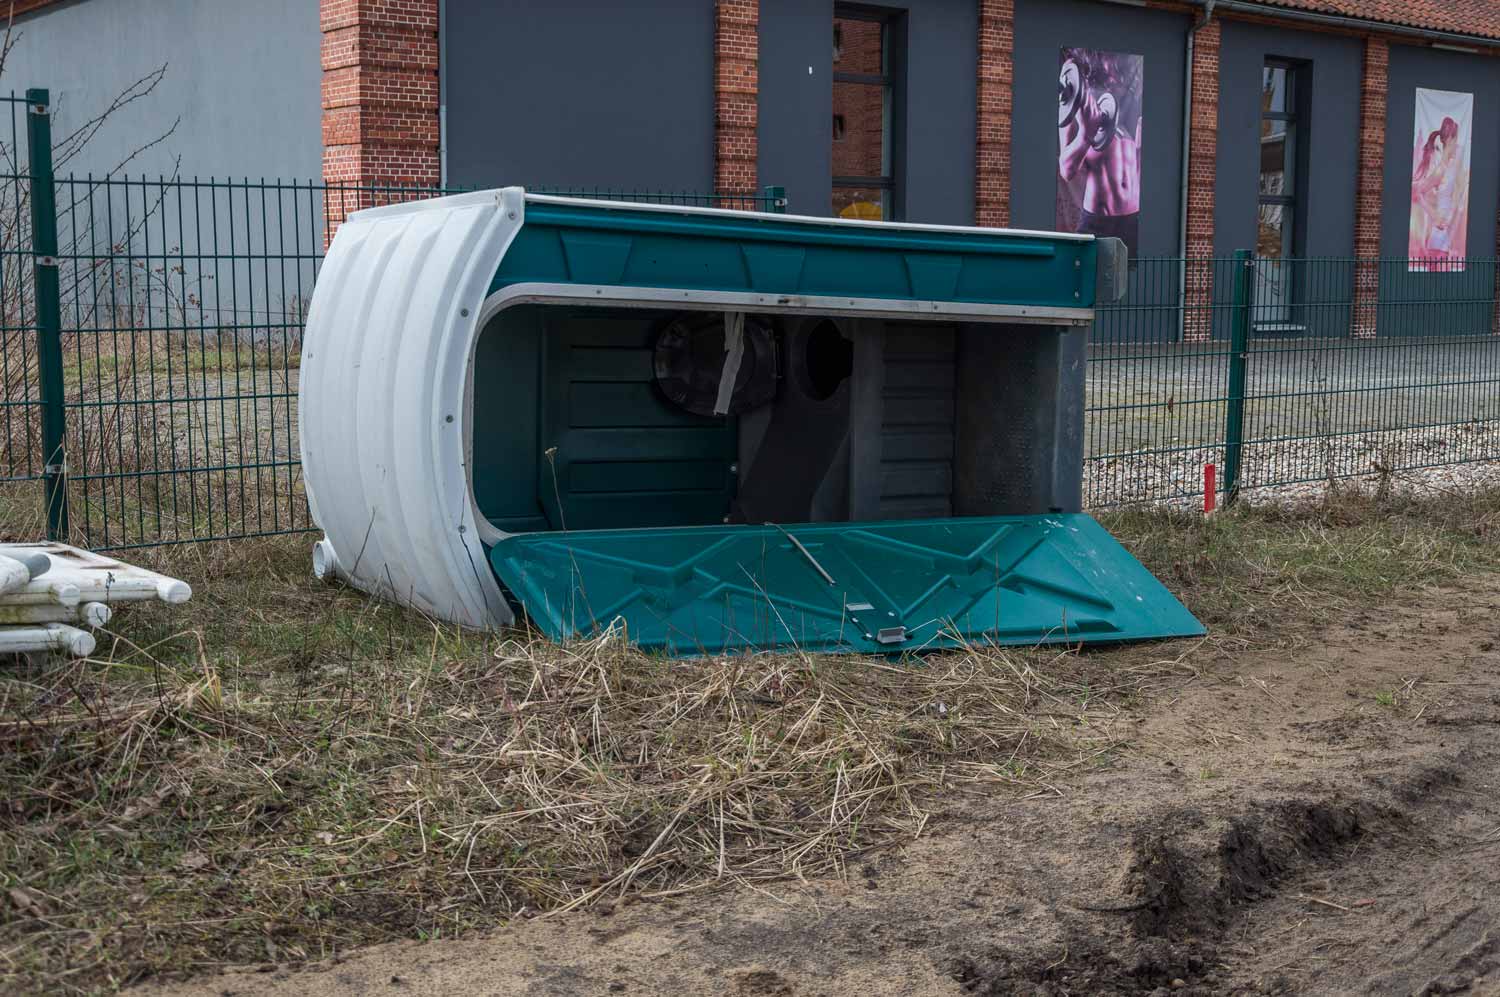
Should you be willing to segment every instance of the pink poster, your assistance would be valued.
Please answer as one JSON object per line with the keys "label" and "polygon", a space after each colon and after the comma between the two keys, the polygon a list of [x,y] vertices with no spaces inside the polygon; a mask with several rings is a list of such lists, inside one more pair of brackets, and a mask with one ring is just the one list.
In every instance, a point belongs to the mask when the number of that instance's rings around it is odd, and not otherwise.
{"label": "pink poster", "polygon": [[1410,272],[1463,272],[1466,258],[1473,94],[1417,88],[1408,255]]}
{"label": "pink poster", "polygon": [[1080,48],[1061,49],[1058,94],[1058,170],[1055,212],[1057,230],[1123,239],[1132,257],[1138,254],[1141,202],[1144,60],[1141,55]]}

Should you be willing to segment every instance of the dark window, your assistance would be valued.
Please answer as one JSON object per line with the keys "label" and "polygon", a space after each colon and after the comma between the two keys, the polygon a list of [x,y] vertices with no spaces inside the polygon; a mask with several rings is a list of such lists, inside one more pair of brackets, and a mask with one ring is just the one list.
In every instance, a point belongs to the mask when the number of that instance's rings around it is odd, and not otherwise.
{"label": "dark window", "polygon": [[833,79],[834,145],[832,153],[832,207],[835,215],[851,218],[888,219],[894,215],[893,196],[895,185],[892,163],[894,73],[892,68],[890,19],[860,10],[836,7],[833,28]]}
{"label": "dark window", "polygon": [[1262,323],[1287,322],[1292,298],[1292,267],[1288,262],[1300,252],[1298,219],[1301,190],[1299,145],[1303,137],[1298,128],[1303,75],[1295,64],[1269,59],[1263,69],[1258,210],[1257,255],[1264,261],[1257,269],[1257,320]]}

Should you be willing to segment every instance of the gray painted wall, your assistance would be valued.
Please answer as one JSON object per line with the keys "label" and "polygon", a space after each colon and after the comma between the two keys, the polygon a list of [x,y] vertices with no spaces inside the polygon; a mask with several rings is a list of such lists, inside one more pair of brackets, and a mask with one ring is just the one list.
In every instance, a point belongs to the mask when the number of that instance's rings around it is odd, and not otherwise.
{"label": "gray painted wall", "polygon": [[542,4],[529,0],[445,0],[441,50],[444,62],[448,183],[461,186],[519,184],[711,192],[714,178],[714,20],[712,0],[658,0],[647,8],[606,0]]}
{"label": "gray painted wall", "polygon": [[[974,0],[912,0],[903,4],[879,5],[901,17],[894,39],[899,77],[904,83],[896,103],[904,126],[896,137],[894,157],[902,220],[971,225],[974,215],[975,106],[977,51],[977,14]],[[829,215],[831,202],[832,26],[834,4],[828,0],[762,0],[760,19],[760,66],[759,175],[761,183],[786,186],[791,210],[800,214]]]}
{"label": "gray painted wall", "polygon": [[1300,136],[1308,157],[1304,188],[1297,207],[1305,226],[1303,256],[1349,256],[1353,251],[1363,44],[1359,39],[1225,21],[1222,28],[1215,232],[1216,255],[1228,256],[1238,249],[1254,249],[1256,244],[1259,179],[1262,70],[1267,57],[1307,62],[1304,78],[1311,99],[1307,118],[1300,123]]}
{"label": "gray painted wall", "polygon": [[168,71],[155,93],[122,109],[65,169],[79,174],[107,172],[139,146],[165,133],[180,116],[175,133],[125,167],[132,174],[170,174],[179,158],[183,175],[274,177],[308,180],[321,176],[320,39],[317,4],[309,0],[126,0],[78,0],[16,19],[17,41],[6,62],[0,88],[21,92],[30,87],[48,87],[55,107],[54,136],[61,138],[98,112],[134,82],[165,63]]}
{"label": "gray painted wall", "polygon": [[[1300,258],[1347,257],[1353,255],[1363,43],[1359,39],[1225,21],[1222,30],[1218,148],[1215,199],[1215,253],[1228,258],[1235,250],[1257,248],[1262,76],[1268,57],[1299,62],[1298,137],[1301,159],[1296,220]],[[1314,335],[1348,335],[1352,315],[1353,267],[1325,262],[1293,265],[1290,274],[1292,307],[1288,313],[1252,313],[1304,326]],[[1215,312],[1215,336],[1227,339],[1232,311],[1222,307]],[[1214,297],[1220,305],[1233,301],[1232,281],[1218,280]]]}
{"label": "gray painted wall", "polygon": [[833,4],[828,0],[760,0],[758,174],[762,183],[785,186],[791,211],[800,214],[831,214],[831,62]]}
{"label": "gray painted wall", "polygon": [[[166,64],[165,74],[153,92],[118,109],[76,156],[56,164],[59,176],[98,177],[115,170],[132,178],[131,184],[65,183],[58,191],[60,241],[65,253],[128,243],[134,253],[183,255],[145,267],[119,263],[116,274],[127,274],[132,306],[118,311],[106,292],[110,282],[64,283],[63,321],[85,328],[104,328],[123,314],[255,340],[281,339],[283,323],[296,323],[312,284],[313,263],[294,257],[322,244],[322,200],[304,186],[321,178],[320,39],[317,4],[304,0],[77,0],[18,19],[0,90],[49,89],[55,142],[60,142],[145,76]],[[135,183],[137,177],[169,177],[174,173],[183,178],[252,179],[258,186],[231,190]],[[287,254],[286,260],[214,259],[214,255],[260,253]],[[305,189],[261,190],[260,178],[298,181]],[[162,138],[131,160],[131,152]]]}
{"label": "gray painted wall", "polygon": [[[1381,255],[1401,260],[1407,255],[1415,116],[1415,91],[1417,87],[1473,93],[1474,103],[1467,252],[1472,259],[1463,273],[1409,273],[1403,262],[1384,265],[1380,277],[1381,307],[1377,322],[1380,335],[1432,334],[1489,335],[1492,320],[1496,246],[1497,174],[1500,170],[1500,65],[1492,58],[1395,45],[1390,50],[1389,81],[1381,238]],[[1433,308],[1431,302],[1455,300],[1463,303]]]}
{"label": "gray painted wall", "polygon": [[1180,237],[1181,140],[1184,91],[1184,48],[1189,21],[1185,15],[1077,0],[1022,0],[1016,4],[1014,104],[1012,134],[1012,223],[1020,228],[1054,228],[1058,165],[1057,94],[1060,50],[1067,45],[1143,55],[1144,59],[1142,198],[1140,257],[1177,256]]}
{"label": "gray painted wall", "polygon": [[904,160],[896,160],[905,173],[904,218],[909,221],[952,224],[972,224],[974,219],[974,187],[977,69],[977,9],[973,0],[914,0],[906,5],[905,100]]}

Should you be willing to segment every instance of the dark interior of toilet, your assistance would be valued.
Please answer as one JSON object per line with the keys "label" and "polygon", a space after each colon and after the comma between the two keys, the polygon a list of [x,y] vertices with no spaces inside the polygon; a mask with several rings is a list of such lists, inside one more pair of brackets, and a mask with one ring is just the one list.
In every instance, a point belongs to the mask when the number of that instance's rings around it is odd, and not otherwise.
{"label": "dark interior of toilet", "polygon": [[1074,327],[920,320],[916,318],[527,304],[503,309],[487,321],[476,346],[472,375],[471,480],[476,505],[488,522],[503,533],[706,525],[910,520],[1078,511],[1080,504],[1084,330]]}

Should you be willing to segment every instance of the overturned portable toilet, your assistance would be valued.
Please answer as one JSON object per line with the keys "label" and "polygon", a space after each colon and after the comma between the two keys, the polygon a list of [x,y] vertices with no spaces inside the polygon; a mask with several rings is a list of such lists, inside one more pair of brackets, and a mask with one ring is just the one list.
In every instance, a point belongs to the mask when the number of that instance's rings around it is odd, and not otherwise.
{"label": "overturned portable toilet", "polygon": [[1123,640],[1202,633],[1199,622],[1080,507],[1085,342],[1094,306],[1123,282],[1124,253],[1117,241],[1063,234],[840,220],[540,196],[510,188],[356,212],[340,228],[327,254],[310,310],[300,374],[300,428],[305,480],[314,519],[326,534],[314,552],[315,570],[460,624],[509,625],[519,611],[557,640],[615,627],[642,645],[680,655],[784,646],[887,653],[975,643]]}

